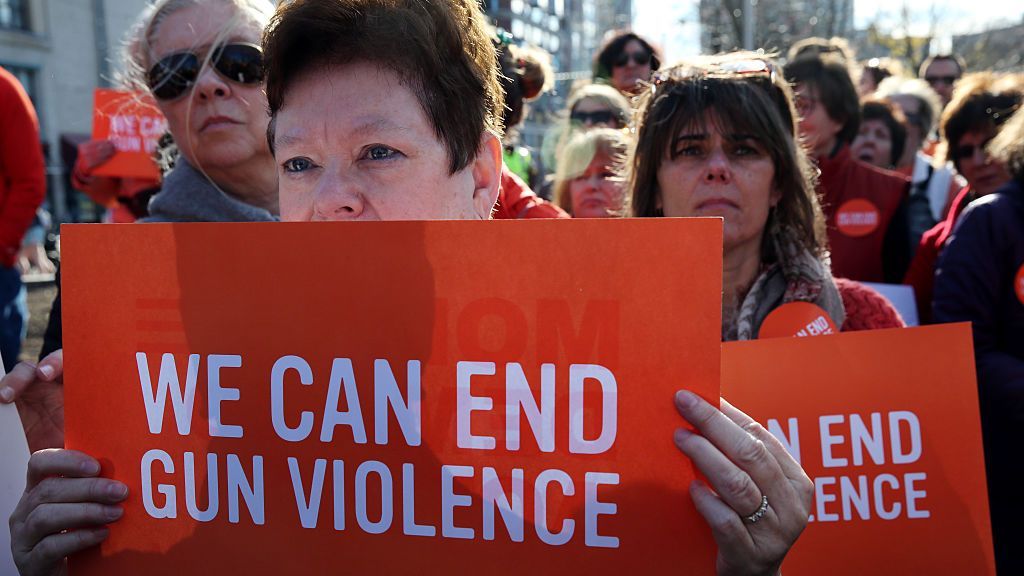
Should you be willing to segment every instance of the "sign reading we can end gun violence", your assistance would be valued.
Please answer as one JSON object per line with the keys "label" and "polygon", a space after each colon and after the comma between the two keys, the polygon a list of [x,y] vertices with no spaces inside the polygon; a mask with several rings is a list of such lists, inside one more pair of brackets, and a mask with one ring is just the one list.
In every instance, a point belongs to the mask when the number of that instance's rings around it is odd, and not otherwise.
{"label": "sign reading we can end gun violence", "polygon": [[111,141],[116,150],[113,157],[93,171],[94,175],[127,178],[159,179],[160,173],[154,158],[160,138],[167,132],[166,119],[149,96],[133,92],[110,89],[97,89],[94,94],[93,139]]}
{"label": "sign reading we can end gun violence", "polygon": [[721,221],[669,220],[603,221],[206,224],[66,227],[63,233],[67,446],[100,457],[104,474],[129,484],[125,513],[102,546],[71,559],[72,574],[293,573],[572,573],[714,574],[714,542],[686,493],[694,468],[672,444],[673,429],[685,424],[673,408],[673,393],[684,386],[717,403],[720,363]]}
{"label": "sign reading we can end gun violence", "polygon": [[832,576],[871,574],[995,574],[970,324],[849,333],[813,338],[783,338],[723,345],[722,396],[744,409],[783,442],[813,480],[815,490],[809,525],[788,555],[782,570],[788,576],[817,575],[825,571]]}

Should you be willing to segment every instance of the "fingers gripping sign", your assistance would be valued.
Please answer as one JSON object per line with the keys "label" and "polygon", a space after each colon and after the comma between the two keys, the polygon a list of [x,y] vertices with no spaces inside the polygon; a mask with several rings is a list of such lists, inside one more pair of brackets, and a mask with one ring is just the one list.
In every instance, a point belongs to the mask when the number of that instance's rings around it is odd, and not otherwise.
{"label": "fingers gripping sign", "polygon": [[37,450],[62,447],[64,443],[63,368],[63,350],[57,350],[44,358],[38,365],[28,362],[21,362],[0,380],[0,401],[5,403],[16,402],[30,450]]}
{"label": "fingers gripping sign", "polygon": [[12,554],[22,576],[47,576],[61,573],[68,555],[98,544],[108,537],[107,524],[119,520],[123,510],[117,505],[127,497],[127,486],[119,482],[98,477],[100,466],[96,460],[78,451],[58,449],[37,451],[29,461],[26,490],[10,519]]}
{"label": "fingers gripping sign", "polygon": [[676,406],[681,415],[696,428],[697,434],[681,428],[675,431],[675,441],[679,449],[690,458],[707,479],[710,486],[699,480],[693,482],[689,490],[696,507],[709,524],[719,548],[717,566],[719,574],[776,574],[786,553],[808,522],[813,484],[780,442],[758,423],[723,399],[721,411],[693,393],[681,390],[676,396]]}

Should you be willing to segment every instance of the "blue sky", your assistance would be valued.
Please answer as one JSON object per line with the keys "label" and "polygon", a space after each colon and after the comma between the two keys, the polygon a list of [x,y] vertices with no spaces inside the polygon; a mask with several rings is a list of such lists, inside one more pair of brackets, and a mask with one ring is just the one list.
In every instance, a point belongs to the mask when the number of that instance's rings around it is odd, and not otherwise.
{"label": "blue sky", "polygon": [[[634,5],[634,27],[641,33],[662,45],[669,61],[699,52],[699,29],[697,18],[697,0],[635,0]],[[996,23],[1020,23],[1024,10],[1024,0],[999,0],[999,13],[994,13],[992,2],[975,2],[943,0],[907,0],[912,12],[921,15],[922,25],[927,26],[927,14],[932,5],[937,5],[941,16],[942,28],[952,34],[982,30]],[[861,27],[877,16],[895,18],[902,2],[890,0],[855,0],[854,10],[857,26]],[[678,24],[681,19],[686,20],[683,25]]]}

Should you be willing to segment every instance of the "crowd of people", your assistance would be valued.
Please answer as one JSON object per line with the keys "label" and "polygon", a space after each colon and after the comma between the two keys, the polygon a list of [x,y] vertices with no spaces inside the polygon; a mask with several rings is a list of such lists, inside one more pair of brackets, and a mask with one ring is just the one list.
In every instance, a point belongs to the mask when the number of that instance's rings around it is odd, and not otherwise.
{"label": "crowd of people", "polygon": [[[722,341],[758,339],[764,319],[784,304],[807,301],[823,309],[840,331],[902,327],[900,312],[864,282],[911,284],[922,322],[972,321],[997,561],[1001,573],[1024,571],[1013,544],[1020,538],[1024,499],[1014,485],[1024,471],[1013,441],[1024,418],[1024,117],[1015,113],[1024,98],[1024,75],[968,72],[962,59],[940,54],[925,61],[915,79],[887,59],[859,62],[841,39],[808,39],[793,46],[783,64],[763,53],[737,52],[665,64],[657,47],[632,31],[611,34],[594,60],[593,81],[575,87],[548,151],[532,151],[504,137],[524,120],[530,102],[549,88],[552,75],[547,56],[488,26],[473,0],[432,0],[412,3],[371,0],[294,0],[276,8],[267,0],[158,0],[142,14],[124,49],[122,85],[151,95],[169,122],[160,181],[117,179],[91,174],[112,154],[108,142],[84,143],[74,175],[76,185],[118,208],[117,221],[210,222],[715,216],[724,218]],[[724,399],[719,410],[685,390],[676,395],[677,409],[700,433],[676,432],[675,442],[707,478],[689,491],[718,542],[720,574],[775,574],[809,519],[813,484],[777,439]],[[120,517],[127,486],[100,476],[96,458],[63,447],[63,363],[58,295],[41,361],[18,363],[0,383],[0,399],[17,401],[32,449],[26,493],[11,519],[13,554],[23,576],[60,573],[67,555],[102,542]],[[4,172],[0,195],[11,195],[12,177]],[[554,169],[548,175],[536,170],[542,155]]]}

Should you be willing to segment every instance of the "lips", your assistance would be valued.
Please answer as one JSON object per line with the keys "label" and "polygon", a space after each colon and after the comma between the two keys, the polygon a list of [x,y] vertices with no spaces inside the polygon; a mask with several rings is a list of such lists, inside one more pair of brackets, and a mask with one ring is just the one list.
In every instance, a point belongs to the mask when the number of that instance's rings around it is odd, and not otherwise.
{"label": "lips", "polygon": [[700,202],[697,206],[697,210],[708,211],[726,209],[739,209],[739,205],[734,201],[724,198],[710,198]]}
{"label": "lips", "polygon": [[214,128],[227,125],[237,125],[242,123],[228,116],[211,116],[203,122],[200,128],[200,132],[204,131],[211,127]]}

